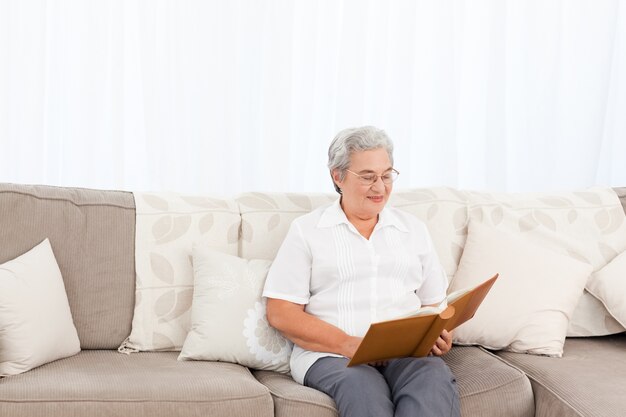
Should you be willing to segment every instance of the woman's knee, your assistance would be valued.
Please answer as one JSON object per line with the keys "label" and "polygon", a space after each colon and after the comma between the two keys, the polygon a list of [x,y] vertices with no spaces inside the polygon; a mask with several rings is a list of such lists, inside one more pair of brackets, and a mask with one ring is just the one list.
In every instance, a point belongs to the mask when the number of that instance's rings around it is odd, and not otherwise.
{"label": "woman's knee", "polygon": [[[450,415],[450,411],[459,409],[459,396],[455,377],[445,362],[440,357],[428,357],[418,359],[414,358],[395,363],[393,372],[387,375],[392,389],[392,395],[395,405],[404,411],[395,414],[399,415],[410,415],[403,412],[409,409],[431,410],[431,415]],[[451,415],[459,415],[455,411]]]}
{"label": "woman's knee", "polygon": [[427,372],[431,378],[438,379],[445,381],[455,380],[454,376],[450,369],[443,359],[439,357],[426,357],[426,362]]}
{"label": "woman's knee", "polygon": [[387,387],[384,377],[373,367],[366,365],[360,365],[353,367],[345,367],[339,372],[336,380],[337,384],[349,386],[367,391],[370,390],[377,390]]}
{"label": "woman's knee", "polygon": [[395,374],[390,377],[402,385],[414,383],[420,385],[427,380],[430,386],[449,386],[456,389],[456,380],[448,365],[439,357],[432,356],[421,358],[404,358],[393,364],[397,369],[391,371]]}

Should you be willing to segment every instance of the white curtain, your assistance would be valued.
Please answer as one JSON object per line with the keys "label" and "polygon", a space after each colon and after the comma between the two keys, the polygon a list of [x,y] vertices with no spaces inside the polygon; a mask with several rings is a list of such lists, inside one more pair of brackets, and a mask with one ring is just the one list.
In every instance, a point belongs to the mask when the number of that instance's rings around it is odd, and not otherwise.
{"label": "white curtain", "polygon": [[619,0],[493,0],[489,1],[341,0],[128,0],[106,1],[0,0],[0,181],[135,190],[163,190],[230,195],[243,191],[333,191],[326,166],[326,149],[336,132],[345,127],[370,124],[386,129],[396,145],[395,165],[401,173],[397,188],[439,185],[496,191],[571,189],[597,184],[626,186],[626,3]]}

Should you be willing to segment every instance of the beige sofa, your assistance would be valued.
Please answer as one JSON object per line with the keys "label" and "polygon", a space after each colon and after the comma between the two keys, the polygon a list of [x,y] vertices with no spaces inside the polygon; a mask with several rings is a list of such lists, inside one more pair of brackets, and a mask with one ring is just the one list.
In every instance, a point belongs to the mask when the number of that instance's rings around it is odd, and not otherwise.
{"label": "beige sofa", "polygon": [[[77,355],[47,364],[22,374],[0,379],[0,416],[7,416],[214,416],[337,416],[333,401],[324,394],[297,384],[288,376],[269,371],[257,371],[233,363],[196,361],[177,361],[178,352],[144,352],[127,355],[118,353],[117,349],[131,331],[135,292],[135,205],[133,193],[58,187],[0,184],[0,264],[27,251],[45,238],[49,238],[62,273],[74,322],[80,339],[82,351]],[[492,352],[476,347],[457,346],[444,358],[458,379],[463,416],[621,416],[626,408],[623,388],[626,384],[626,334],[602,337],[567,339],[563,359],[503,352]],[[287,231],[284,225],[276,229],[271,239],[256,231],[255,244],[258,252],[269,256],[277,250],[277,235]],[[239,198],[242,220],[239,229],[239,255],[250,256],[251,251],[243,237],[249,236],[245,195]],[[287,216],[293,218],[311,209],[312,204],[295,204]],[[626,189],[615,189],[626,211]],[[311,201],[302,195],[288,195],[292,202]],[[269,206],[268,213],[278,208]]]}

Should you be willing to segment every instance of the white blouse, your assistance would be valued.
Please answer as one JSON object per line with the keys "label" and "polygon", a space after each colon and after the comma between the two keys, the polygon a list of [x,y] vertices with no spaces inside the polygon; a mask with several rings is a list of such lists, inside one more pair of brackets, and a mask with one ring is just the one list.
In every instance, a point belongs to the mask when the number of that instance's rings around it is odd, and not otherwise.
{"label": "white blouse", "polygon": [[[304,305],[306,312],[336,326],[352,336],[363,337],[371,323],[410,314],[422,305],[440,303],[446,296],[447,278],[438,258],[426,226],[414,216],[391,207],[384,207],[369,240],[362,236],[348,220],[338,200],[331,205],[319,208],[293,221],[268,274],[263,293],[264,297],[280,299]],[[291,358],[291,371],[293,379],[302,384],[307,370],[320,357],[341,355],[331,353],[307,351],[295,345]]]}

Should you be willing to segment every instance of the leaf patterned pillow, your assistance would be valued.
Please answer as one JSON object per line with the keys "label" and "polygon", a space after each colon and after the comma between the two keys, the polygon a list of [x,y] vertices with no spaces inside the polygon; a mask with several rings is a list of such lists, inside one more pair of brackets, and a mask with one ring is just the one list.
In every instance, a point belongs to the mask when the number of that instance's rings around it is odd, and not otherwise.
{"label": "leaf patterned pillow", "polygon": [[194,291],[191,316],[191,328],[184,343],[179,360],[207,360],[237,363],[254,369],[269,370],[288,373],[292,344],[268,323],[266,316],[266,300],[261,296],[271,261],[265,260],[248,260],[213,250],[202,244],[195,244],[193,250],[194,282]]}

